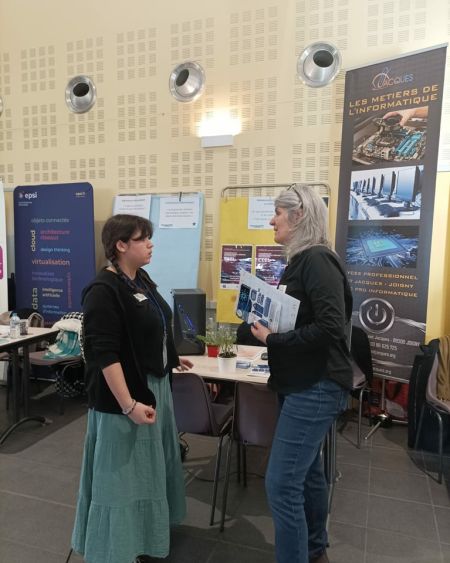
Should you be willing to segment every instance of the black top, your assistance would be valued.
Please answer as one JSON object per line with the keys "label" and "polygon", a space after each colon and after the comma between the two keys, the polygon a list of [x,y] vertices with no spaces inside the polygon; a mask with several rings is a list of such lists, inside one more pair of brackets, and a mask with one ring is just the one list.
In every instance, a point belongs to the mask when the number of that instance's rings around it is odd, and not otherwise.
{"label": "black top", "polygon": [[282,394],[301,392],[323,379],[330,378],[346,388],[351,389],[353,379],[346,336],[352,311],[352,295],[345,273],[336,254],[324,246],[319,245],[310,248],[294,256],[286,268],[280,281],[280,286],[286,286],[286,293],[301,301],[294,330],[283,333],[272,333],[267,338],[268,357],[270,370],[269,386]]}
{"label": "black top", "polygon": [[[147,387],[146,375],[151,374],[163,378],[168,371],[180,364],[175,350],[171,328],[171,309],[158,292],[145,271],[140,270],[139,276],[147,281],[146,285],[152,294],[144,299],[138,293],[116,274],[108,270],[102,270],[94,281],[84,289],[82,298],[84,318],[84,349],[86,364],[86,380],[88,396],[88,406],[102,412],[121,413],[121,408],[108,386],[102,372],[103,369],[115,363],[120,362],[132,398],[145,404],[156,404],[154,395]],[[167,366],[163,366],[163,352],[164,324],[159,310],[164,314],[167,333]]]}

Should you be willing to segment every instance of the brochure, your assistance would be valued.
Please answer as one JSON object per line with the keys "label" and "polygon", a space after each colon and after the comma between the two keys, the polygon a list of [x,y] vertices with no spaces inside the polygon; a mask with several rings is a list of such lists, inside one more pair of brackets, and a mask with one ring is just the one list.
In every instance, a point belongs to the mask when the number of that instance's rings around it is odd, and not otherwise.
{"label": "brochure", "polygon": [[286,332],[294,328],[298,312],[300,301],[278,290],[272,286],[246,271],[241,269],[240,276],[239,294],[237,299],[235,312],[238,318],[250,324],[257,321],[269,328],[273,332]]}

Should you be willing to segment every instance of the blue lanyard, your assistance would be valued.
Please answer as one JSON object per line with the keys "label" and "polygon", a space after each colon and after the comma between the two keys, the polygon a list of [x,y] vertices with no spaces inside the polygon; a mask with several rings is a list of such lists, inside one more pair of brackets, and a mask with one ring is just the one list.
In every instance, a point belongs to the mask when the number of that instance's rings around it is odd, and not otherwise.
{"label": "blue lanyard", "polygon": [[167,332],[166,321],[165,316],[160,305],[157,300],[148,286],[144,285],[144,283],[137,275],[135,282],[135,284],[139,290],[141,290],[144,294],[154,305],[157,309],[161,318],[163,326],[165,336]]}

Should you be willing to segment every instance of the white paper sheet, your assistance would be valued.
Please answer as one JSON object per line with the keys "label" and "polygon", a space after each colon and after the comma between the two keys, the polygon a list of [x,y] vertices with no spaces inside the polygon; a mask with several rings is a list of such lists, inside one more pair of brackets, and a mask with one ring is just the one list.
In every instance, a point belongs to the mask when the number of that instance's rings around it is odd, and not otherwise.
{"label": "white paper sheet", "polygon": [[139,216],[149,220],[150,214],[151,198],[151,194],[144,194],[142,195],[122,195],[116,196],[114,200],[113,215],[120,214],[130,214]]}
{"label": "white paper sheet", "polygon": [[248,207],[248,230],[252,229],[271,230],[270,221],[274,214],[274,199],[265,197],[250,197]]}
{"label": "white paper sheet", "polygon": [[188,229],[193,229],[197,228],[199,219],[199,199],[198,195],[190,196],[183,195],[180,197],[160,197],[160,205],[159,228],[172,229],[179,228]]}

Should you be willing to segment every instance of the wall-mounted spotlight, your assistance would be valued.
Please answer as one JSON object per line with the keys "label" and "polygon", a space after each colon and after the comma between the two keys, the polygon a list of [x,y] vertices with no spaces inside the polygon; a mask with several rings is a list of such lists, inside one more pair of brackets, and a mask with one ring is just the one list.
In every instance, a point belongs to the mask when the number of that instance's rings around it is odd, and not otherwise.
{"label": "wall-mounted spotlight", "polygon": [[96,87],[92,79],[84,75],[80,75],[72,78],[68,83],[65,90],[65,98],[66,104],[70,111],[74,113],[83,113],[87,112],[95,105],[97,96],[96,91]]}
{"label": "wall-mounted spotlight", "polygon": [[199,125],[198,134],[201,138],[201,147],[206,148],[224,146],[232,146],[234,141],[234,136],[241,132],[241,123],[239,119],[232,117],[228,111],[224,110],[217,110],[204,117]]}
{"label": "wall-mounted spotlight", "polygon": [[340,69],[341,63],[341,56],[339,50],[332,44],[325,42],[316,42],[307,46],[299,56],[297,60],[297,75],[305,84],[311,87],[322,87],[327,85],[335,79]]}
{"label": "wall-mounted spotlight", "polygon": [[2,115],[4,107],[3,100],[3,99],[0,95],[0,116]]}
{"label": "wall-mounted spotlight", "polygon": [[176,66],[172,71],[169,78],[169,88],[172,95],[175,99],[181,102],[191,102],[197,99],[202,93],[205,83],[205,73],[201,65],[193,61],[186,61]]}

